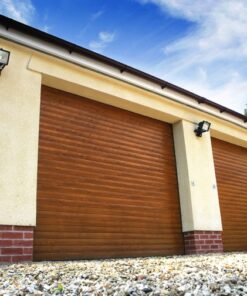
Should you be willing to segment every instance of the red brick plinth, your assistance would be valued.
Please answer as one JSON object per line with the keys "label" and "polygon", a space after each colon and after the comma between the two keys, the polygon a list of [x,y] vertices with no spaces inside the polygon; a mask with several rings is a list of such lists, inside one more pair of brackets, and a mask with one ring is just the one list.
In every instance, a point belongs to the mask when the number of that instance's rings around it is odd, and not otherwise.
{"label": "red brick plinth", "polygon": [[214,253],[218,253],[223,252],[223,250],[222,235],[220,231],[192,231],[188,232],[184,232],[185,254],[197,254]]}
{"label": "red brick plinth", "polygon": [[10,263],[28,261],[32,261],[33,255],[33,227],[13,226],[8,226],[0,225],[0,263]]}

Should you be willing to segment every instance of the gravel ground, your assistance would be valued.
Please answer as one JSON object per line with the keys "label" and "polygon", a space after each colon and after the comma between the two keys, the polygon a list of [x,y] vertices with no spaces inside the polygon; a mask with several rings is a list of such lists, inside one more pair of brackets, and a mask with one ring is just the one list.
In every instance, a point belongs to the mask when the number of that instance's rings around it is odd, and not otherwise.
{"label": "gravel ground", "polygon": [[247,253],[234,253],[232,254],[189,256],[160,257],[112,260],[61,262],[49,262],[26,264],[4,265],[0,267],[0,295],[72,295],[97,296],[110,295],[121,296],[128,295],[132,296],[139,295],[161,295],[183,295],[187,296],[198,295],[247,295]]}

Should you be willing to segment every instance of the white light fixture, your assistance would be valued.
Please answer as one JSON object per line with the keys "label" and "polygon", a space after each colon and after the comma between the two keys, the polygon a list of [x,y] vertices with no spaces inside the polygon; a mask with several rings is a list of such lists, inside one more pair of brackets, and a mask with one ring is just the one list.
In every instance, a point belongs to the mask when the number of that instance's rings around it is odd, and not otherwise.
{"label": "white light fixture", "polygon": [[9,62],[10,52],[1,48],[0,51],[0,74],[1,72],[4,68],[7,64],[8,65]]}
{"label": "white light fixture", "polygon": [[209,130],[211,125],[212,124],[206,121],[202,121],[200,122],[199,122],[197,127],[194,131],[196,134],[196,136],[201,137],[202,135],[202,133],[210,131]]}

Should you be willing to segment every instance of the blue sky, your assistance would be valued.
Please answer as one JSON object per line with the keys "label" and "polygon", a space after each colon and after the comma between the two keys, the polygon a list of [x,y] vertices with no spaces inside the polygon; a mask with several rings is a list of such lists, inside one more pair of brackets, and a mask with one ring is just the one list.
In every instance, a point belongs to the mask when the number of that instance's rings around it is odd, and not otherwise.
{"label": "blue sky", "polygon": [[247,102],[247,0],[207,0],[201,1],[181,0],[50,0],[0,0],[0,13],[57,36],[90,49],[164,79],[237,111],[242,114]]}

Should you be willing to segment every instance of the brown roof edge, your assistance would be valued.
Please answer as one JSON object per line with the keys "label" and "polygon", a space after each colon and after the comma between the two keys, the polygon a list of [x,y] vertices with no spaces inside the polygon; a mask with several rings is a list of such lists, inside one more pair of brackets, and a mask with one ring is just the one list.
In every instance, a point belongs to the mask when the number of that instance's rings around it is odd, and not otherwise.
{"label": "brown roof edge", "polygon": [[159,84],[161,88],[168,88],[190,97],[196,100],[199,104],[203,103],[218,109],[220,113],[225,112],[234,116],[246,122],[247,122],[247,116],[230,109],[219,104],[211,101],[194,93],[175,85],[166,81],[144,72],[112,59],[77,45],[52,35],[14,20],[0,14],[0,23],[5,26],[7,30],[11,28],[33,36],[43,40],[44,41],[60,46],[66,49],[70,52],[75,52],[86,56],[109,65],[115,67],[119,69],[121,73],[126,72],[133,74],[154,83]]}

